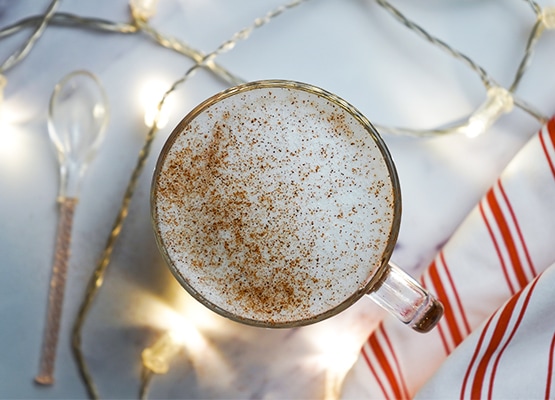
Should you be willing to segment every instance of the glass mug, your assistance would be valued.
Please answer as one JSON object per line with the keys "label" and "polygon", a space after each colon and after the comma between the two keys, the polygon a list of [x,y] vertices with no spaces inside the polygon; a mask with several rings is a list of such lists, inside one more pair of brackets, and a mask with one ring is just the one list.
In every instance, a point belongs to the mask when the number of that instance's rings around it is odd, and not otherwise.
{"label": "glass mug", "polygon": [[174,276],[191,295],[211,310],[238,322],[261,327],[280,328],[306,325],[320,321],[341,312],[366,294],[416,331],[427,332],[435,326],[443,314],[443,306],[417,282],[389,261],[398,235],[401,213],[400,187],[394,164],[385,144],[371,123],[355,108],[335,95],[311,85],[292,81],[271,80],[247,83],[216,94],[193,109],[173,130],[162,149],[154,172],[151,194],[151,212],[157,244]]}

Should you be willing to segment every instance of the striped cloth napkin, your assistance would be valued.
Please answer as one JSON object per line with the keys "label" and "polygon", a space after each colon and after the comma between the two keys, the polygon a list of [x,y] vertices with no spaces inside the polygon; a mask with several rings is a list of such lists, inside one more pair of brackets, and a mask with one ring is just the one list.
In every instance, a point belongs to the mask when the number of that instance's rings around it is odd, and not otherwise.
{"label": "striped cloth napkin", "polygon": [[415,333],[393,319],[385,318],[364,344],[358,359],[346,378],[343,387],[342,398],[392,399],[413,398],[555,398],[554,366],[555,338],[555,118],[553,118],[523,147],[453,235],[421,277],[422,284],[435,293],[445,306],[445,314],[437,327],[428,334]]}

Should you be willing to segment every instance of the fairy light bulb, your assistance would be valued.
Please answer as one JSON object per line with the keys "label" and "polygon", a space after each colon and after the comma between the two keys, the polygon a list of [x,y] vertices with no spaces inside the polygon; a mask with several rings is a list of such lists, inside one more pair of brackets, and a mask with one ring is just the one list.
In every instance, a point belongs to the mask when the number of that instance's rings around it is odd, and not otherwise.
{"label": "fairy light bulb", "polygon": [[143,21],[147,21],[155,15],[157,10],[158,0],[130,0],[129,4],[131,10],[132,16],[136,19]]}
{"label": "fairy light bulb", "polygon": [[185,347],[196,348],[198,344],[202,342],[202,337],[197,328],[184,319],[180,319],[178,323],[173,326],[172,329],[166,332],[150,347],[144,349],[141,355],[143,365],[155,374],[164,374],[168,372],[171,360]]}
{"label": "fairy light bulb", "polygon": [[466,135],[471,138],[475,137],[483,133],[503,114],[510,112],[514,106],[514,102],[512,94],[504,88],[497,86],[495,86],[488,89],[486,101],[475,111],[469,119],[468,123],[464,128]]}
{"label": "fairy light bulb", "polygon": [[552,7],[544,7],[540,15],[540,19],[542,23],[545,28],[550,30],[555,29],[555,6],[550,6]]}
{"label": "fairy light bulb", "polygon": [[147,127],[151,128],[154,124],[156,118],[157,118],[156,123],[158,129],[163,129],[168,123],[171,110],[174,104],[173,97],[172,95],[167,96],[161,108],[159,109],[160,102],[165,93],[170,85],[158,80],[152,80],[146,82],[142,88],[140,94],[140,102],[144,111],[144,122]]}
{"label": "fairy light bulb", "polygon": [[171,335],[170,332],[166,332],[150,347],[143,350],[141,357],[144,366],[156,374],[164,374],[168,372],[171,359],[181,350],[182,344],[175,340],[174,336]]}

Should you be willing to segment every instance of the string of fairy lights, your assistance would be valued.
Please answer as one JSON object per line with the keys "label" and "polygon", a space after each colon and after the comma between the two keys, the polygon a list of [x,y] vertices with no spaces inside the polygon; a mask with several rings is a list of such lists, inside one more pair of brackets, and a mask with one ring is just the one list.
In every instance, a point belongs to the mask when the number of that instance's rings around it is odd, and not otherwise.
{"label": "string of fairy lights", "polygon": [[[0,40],[26,29],[33,28],[32,33],[18,49],[0,64],[0,102],[2,102],[5,88],[8,83],[7,72],[25,59],[49,26],[61,26],[130,35],[141,34],[160,45],[193,60],[195,64],[190,68],[165,91],[158,102],[150,119],[148,132],[129,180],[116,217],[102,253],[85,290],[72,331],[72,347],[79,371],[90,397],[99,399],[99,394],[82,349],[83,326],[103,283],[116,243],[128,213],[130,203],[156,134],[160,127],[164,107],[170,94],[176,90],[200,69],[204,69],[231,86],[246,82],[216,62],[217,57],[231,50],[241,41],[248,39],[255,30],[267,24],[283,13],[309,0],[294,0],[272,10],[232,36],[211,52],[205,53],[192,47],[181,39],[166,35],[151,25],[150,20],[156,12],[158,0],[130,0],[130,22],[117,22],[56,11],[62,0],[52,0],[43,15],[27,17],[0,30]],[[547,122],[547,117],[515,94],[522,79],[531,64],[536,46],[545,31],[555,30],[555,7],[542,7],[532,0],[524,0],[530,7],[536,18],[529,32],[527,43],[513,80],[508,88],[501,86],[484,68],[467,56],[431,34],[385,0],[374,0],[397,21],[430,43],[466,65],[477,74],[486,91],[486,99],[463,121],[454,121],[443,127],[427,129],[416,129],[376,125],[379,131],[386,133],[422,137],[464,133],[471,138],[483,133],[503,115],[518,107],[542,123]],[[169,331],[142,353],[143,372],[141,378],[140,397],[146,397],[152,375],[168,372],[169,360],[184,346],[184,337],[193,337],[199,333],[191,326],[187,325],[180,333]]]}
{"label": "string of fairy lights", "polygon": [[402,24],[429,42],[466,65],[478,75],[486,91],[486,100],[467,118],[461,122],[448,123],[446,128],[438,128],[419,130],[409,128],[391,127],[375,125],[383,132],[421,137],[450,134],[456,132],[465,134],[470,137],[475,137],[486,131],[504,114],[511,112],[515,105],[525,111],[542,123],[547,122],[547,117],[523,100],[517,97],[515,93],[521,80],[531,63],[535,47],[539,39],[545,30],[555,29],[555,7],[541,7],[532,0],[524,0],[530,5],[536,16],[536,20],[530,32],[524,54],[509,89],[505,89],[492,78],[484,68],[467,56],[431,34],[411,20],[385,0],[377,0],[375,1]]}

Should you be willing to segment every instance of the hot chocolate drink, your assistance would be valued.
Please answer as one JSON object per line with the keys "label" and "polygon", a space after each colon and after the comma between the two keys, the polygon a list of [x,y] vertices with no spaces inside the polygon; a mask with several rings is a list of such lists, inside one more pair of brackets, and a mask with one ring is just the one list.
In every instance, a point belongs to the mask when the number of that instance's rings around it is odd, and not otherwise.
{"label": "hot chocolate drink", "polygon": [[152,209],[157,240],[174,275],[193,296],[215,311],[239,321],[262,326],[286,326],[314,322],[334,314],[350,305],[369,289],[382,267],[387,263],[398,232],[400,205],[397,177],[387,150],[367,120],[351,106],[335,96],[311,86],[291,82],[265,81],[238,87],[209,99],[194,110],[175,128],[162,151],[153,180]]}

